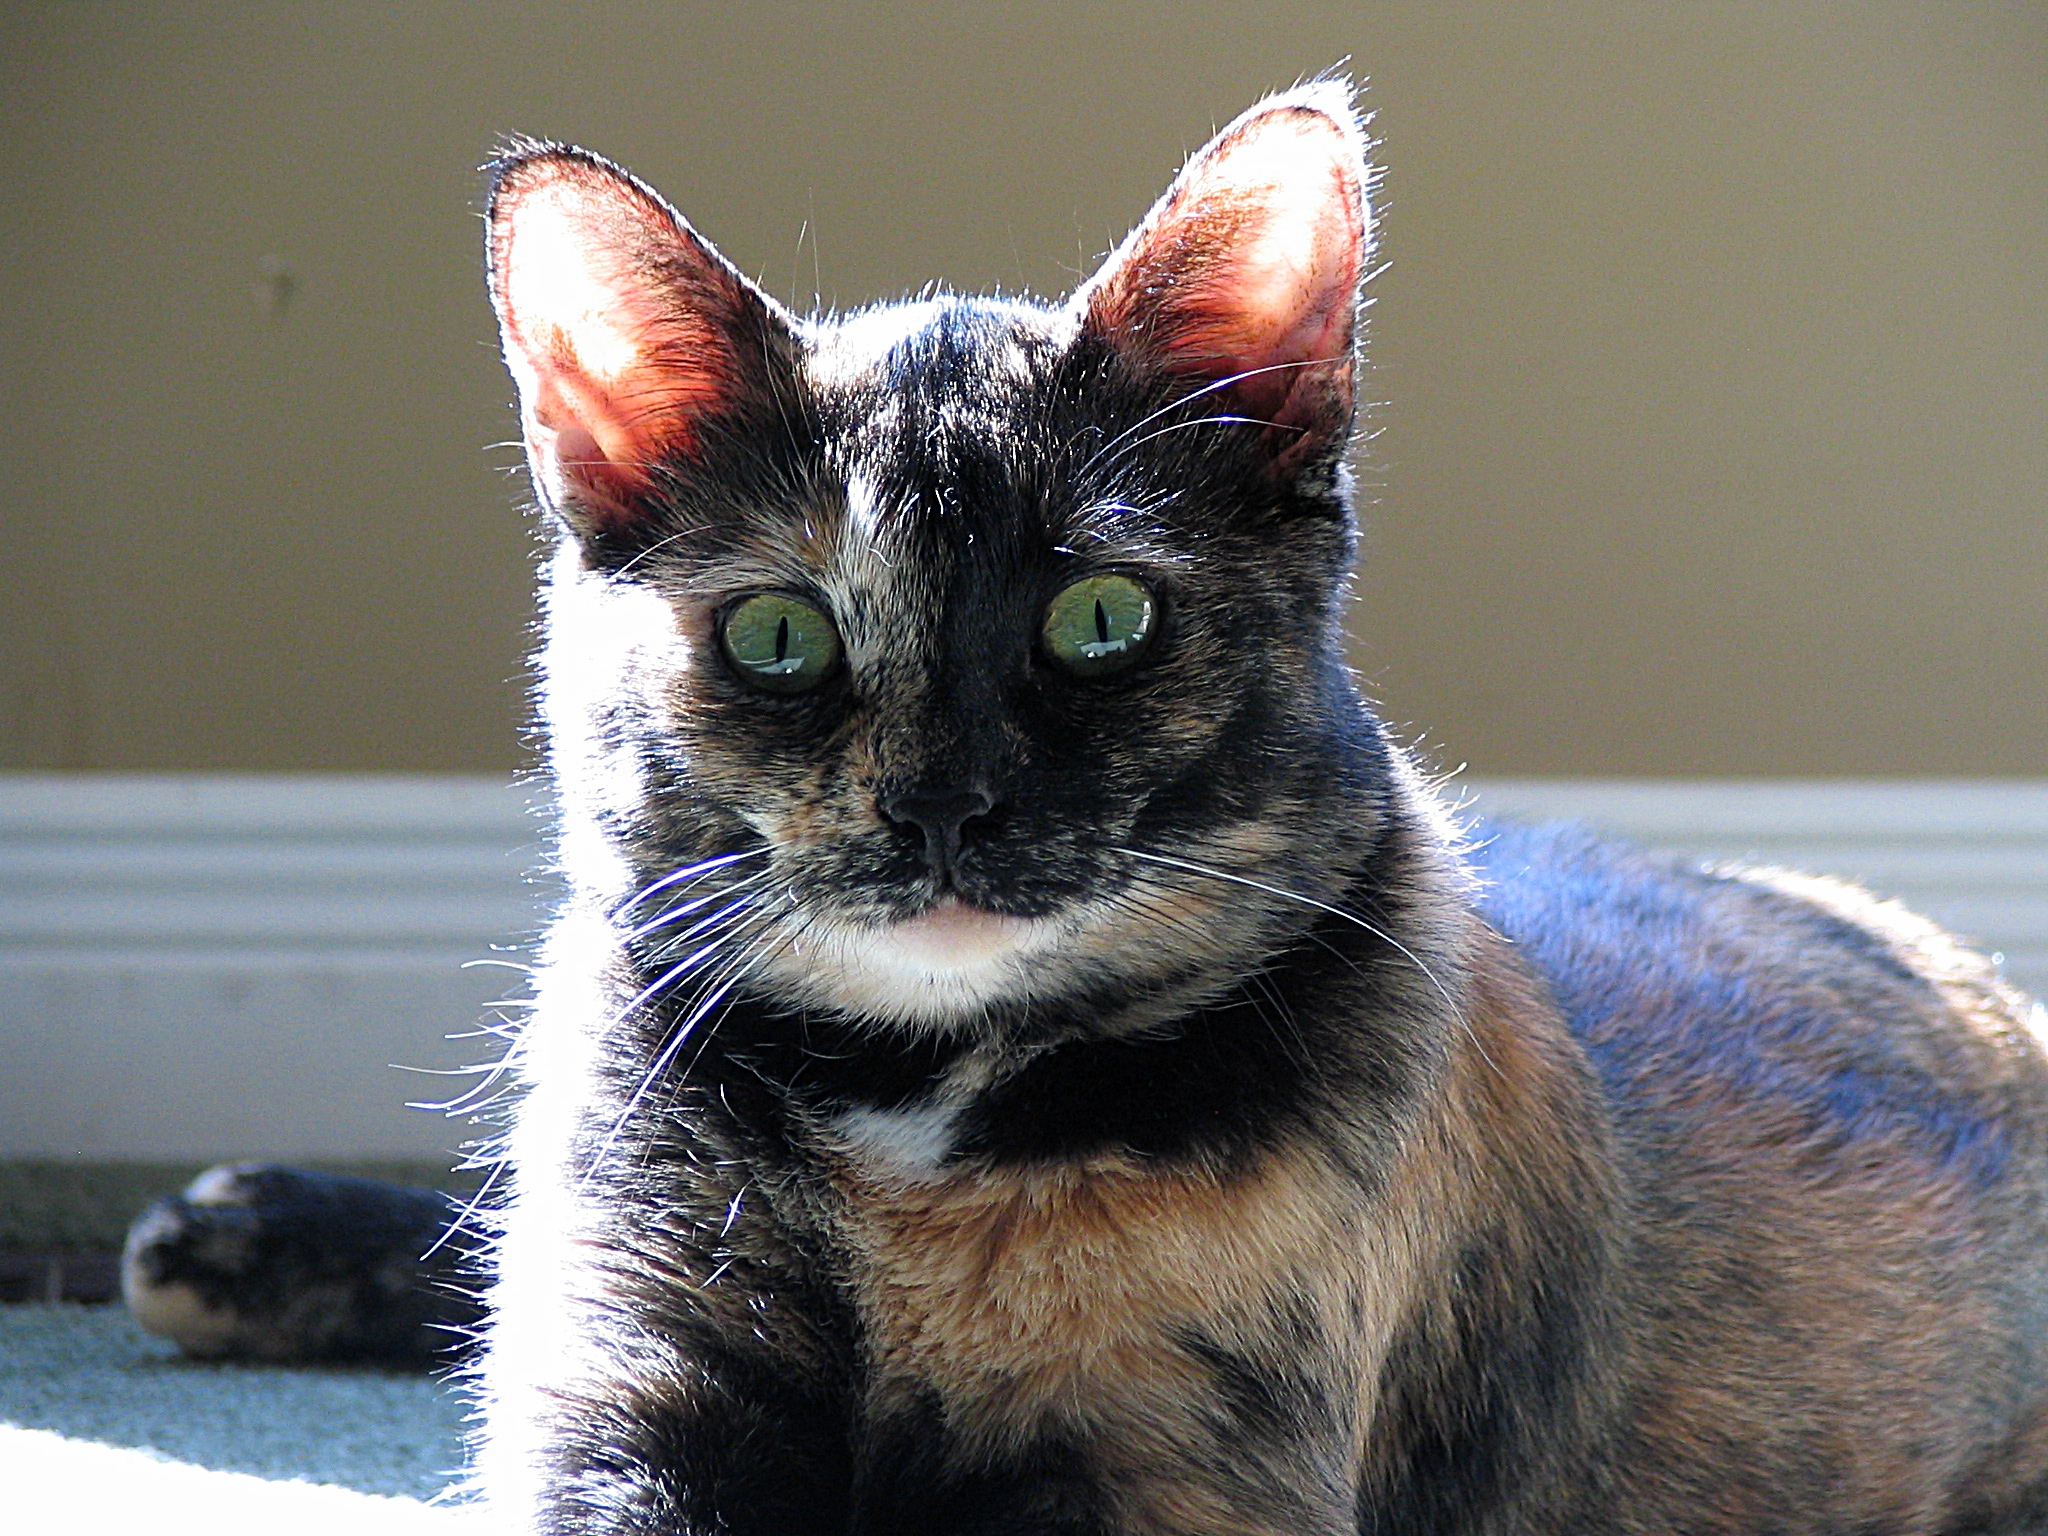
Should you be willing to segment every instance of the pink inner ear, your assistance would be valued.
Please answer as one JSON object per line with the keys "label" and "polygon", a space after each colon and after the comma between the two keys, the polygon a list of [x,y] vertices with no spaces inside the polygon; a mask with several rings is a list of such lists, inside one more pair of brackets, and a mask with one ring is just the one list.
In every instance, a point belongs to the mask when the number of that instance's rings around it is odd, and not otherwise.
{"label": "pink inner ear", "polygon": [[[1191,332],[1205,331],[1227,373],[1255,373],[1236,387],[1240,398],[1276,408],[1293,393],[1297,371],[1350,367],[1360,263],[1358,203],[1349,195],[1355,185],[1334,169],[1323,186],[1297,180],[1268,182],[1209,282],[1194,298]],[[1259,143],[1263,151],[1284,135],[1269,132]],[[1247,189],[1232,188],[1240,199]]]}
{"label": "pink inner ear", "polygon": [[705,266],[705,256],[663,207],[646,200],[632,184],[582,160],[543,158],[510,171],[493,204],[494,288],[508,364],[518,385],[529,460],[545,495],[596,501],[610,513],[650,483],[650,467],[664,455],[693,446],[693,420],[722,397],[730,383],[730,347],[685,275],[692,261]]}
{"label": "pink inner ear", "polygon": [[1356,304],[1367,238],[1362,159],[1350,118],[1284,100],[1249,113],[1193,161],[1172,190],[1091,287],[1089,309],[1092,322],[1176,374],[1215,380],[1245,375],[1228,387],[1232,404],[1244,414],[1313,436],[1349,418]]}

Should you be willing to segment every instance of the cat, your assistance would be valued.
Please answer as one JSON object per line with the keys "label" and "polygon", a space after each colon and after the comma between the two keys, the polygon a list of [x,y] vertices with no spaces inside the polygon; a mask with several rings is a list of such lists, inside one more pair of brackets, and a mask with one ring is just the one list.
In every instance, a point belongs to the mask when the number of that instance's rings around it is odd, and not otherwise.
{"label": "cat", "polygon": [[544,944],[533,1013],[509,1065],[520,1084],[481,1364],[479,1484],[506,1530],[687,1536],[1305,1536],[1309,1533],[2048,1532],[2048,1081],[2035,1017],[1986,963],[1925,922],[1844,886],[1765,870],[1696,870],[1569,830],[1466,826],[1369,709],[1343,659],[1361,291],[1370,263],[1372,182],[1350,89],[1327,78],[1263,100],[1198,151],[1144,221],[1065,304],[953,296],[799,319],[743,277],[649,187],[585,149],[521,140],[495,164],[486,215],[488,279],[546,527],[540,696],[570,895]]}

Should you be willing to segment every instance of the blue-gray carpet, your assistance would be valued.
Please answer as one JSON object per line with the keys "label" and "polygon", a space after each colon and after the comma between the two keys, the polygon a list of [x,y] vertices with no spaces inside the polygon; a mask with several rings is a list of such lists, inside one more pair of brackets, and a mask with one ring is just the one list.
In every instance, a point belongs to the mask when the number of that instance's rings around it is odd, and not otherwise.
{"label": "blue-gray carpet", "polygon": [[152,1530],[183,1530],[186,1512],[213,1536],[271,1531],[452,1530],[471,1523],[454,1510],[425,1504],[448,1486],[460,1468],[462,1405],[453,1388],[424,1378],[361,1370],[319,1370],[193,1363],[180,1359],[168,1344],[141,1333],[121,1307],[0,1306],[0,1485],[7,1487],[9,1514],[47,1509],[58,1522],[33,1528],[90,1532],[143,1529],[131,1519],[148,1513]]}

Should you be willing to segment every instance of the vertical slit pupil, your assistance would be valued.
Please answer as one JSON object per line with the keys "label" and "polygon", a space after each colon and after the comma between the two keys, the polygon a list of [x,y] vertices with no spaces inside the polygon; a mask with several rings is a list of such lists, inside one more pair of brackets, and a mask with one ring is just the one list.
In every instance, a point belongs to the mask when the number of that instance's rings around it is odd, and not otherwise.
{"label": "vertical slit pupil", "polygon": [[1103,602],[1097,597],[1094,604],[1095,625],[1099,642],[1107,644],[1109,638],[1109,619]]}
{"label": "vertical slit pupil", "polygon": [[790,627],[789,618],[785,615],[778,619],[775,653],[775,661],[779,664],[787,658]]}

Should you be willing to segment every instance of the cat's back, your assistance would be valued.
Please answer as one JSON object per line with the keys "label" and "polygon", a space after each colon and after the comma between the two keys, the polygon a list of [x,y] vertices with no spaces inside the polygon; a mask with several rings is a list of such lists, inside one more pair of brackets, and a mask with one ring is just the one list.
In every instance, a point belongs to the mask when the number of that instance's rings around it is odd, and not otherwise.
{"label": "cat's back", "polygon": [[1704,868],[1566,825],[1503,824],[1482,828],[1474,857],[1486,884],[1479,906],[1543,976],[1607,1085],[1632,1140],[1725,1110],[1770,1114],[1817,1153],[1880,1141],[1911,1148],[1980,1188],[2027,1167],[2024,1155],[2048,1150],[2048,1062],[2022,999],[1984,958],[1923,917],[1837,881],[1764,868]]}
{"label": "cat's back", "polygon": [[[1474,857],[1486,885],[1480,908],[1545,979],[1602,1081],[1639,1213],[1639,1271],[1650,1318],[1642,1453],[1680,1457],[1739,1418],[1773,1447],[1750,1475],[1774,1484],[1850,1464],[1865,1499],[1909,1519],[1979,1488],[1989,1529],[2039,1506],[2048,1435],[2040,1384],[2048,1358],[2048,1065],[2027,1003],[1981,958],[1925,919],[1845,885],[1771,870],[1703,870],[1568,826],[1482,826]],[[1841,1446],[1801,1403],[1819,1371],[1823,1399],[1857,1405],[1865,1444]],[[1684,1490],[1683,1499],[1742,1505],[1741,1475],[1721,1487]],[[1837,1506],[1844,1489],[1815,1483],[1817,1507]]]}

